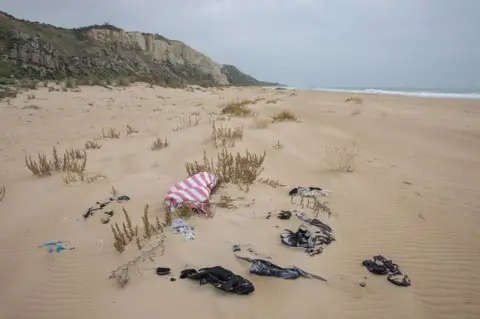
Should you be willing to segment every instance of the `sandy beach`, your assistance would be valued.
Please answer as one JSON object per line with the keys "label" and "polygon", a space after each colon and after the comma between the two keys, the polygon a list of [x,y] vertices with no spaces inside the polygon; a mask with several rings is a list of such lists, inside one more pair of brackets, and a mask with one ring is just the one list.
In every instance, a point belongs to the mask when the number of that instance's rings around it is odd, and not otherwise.
{"label": "sandy beach", "polygon": [[[198,319],[253,318],[480,318],[480,203],[478,196],[480,165],[480,101],[411,98],[398,96],[360,95],[361,101],[344,102],[352,95],[309,91],[273,91],[269,89],[240,87],[185,90],[155,87],[137,83],[124,89],[86,86],[75,92],[50,91],[44,87],[24,92],[13,99],[0,101],[0,183],[6,190],[0,206],[0,319],[50,318],[194,318]],[[143,208],[148,203],[151,222],[165,219],[164,196],[171,186],[187,177],[185,161],[202,160],[204,151],[211,157],[219,152],[208,139],[212,132],[212,121],[229,128],[244,126],[244,136],[230,151],[267,153],[261,177],[276,180],[286,186],[275,188],[257,181],[246,193],[233,184],[218,188],[210,198],[215,202],[222,196],[240,197],[234,209],[216,207],[214,218],[193,217],[185,222],[195,227],[196,239],[188,240],[165,227],[164,254],[159,249],[153,261],[139,262],[130,272],[130,282],[121,289],[109,276],[112,270],[140,254],[134,242],[121,254],[114,249],[110,224],[124,221],[122,206],[128,211],[134,224],[142,225]],[[312,217],[312,210],[290,202],[289,189],[300,186],[317,186],[331,191],[328,201],[332,214],[319,213],[318,219],[332,227],[336,240],[313,258],[300,250],[292,250],[281,244],[279,235],[286,229],[295,230],[302,222],[294,216],[286,221],[275,217],[280,210],[301,210]],[[88,150],[87,172],[106,176],[91,183],[80,182],[64,183],[64,173],[54,173],[48,177],[36,177],[25,167],[25,156],[36,158],[38,152],[51,156],[53,145],[61,154],[69,148],[84,149],[86,142],[100,136],[104,127],[120,131],[119,139],[98,139],[101,149]],[[249,264],[235,258],[231,247],[236,244],[251,244],[256,251],[271,255],[274,264],[300,267],[325,278],[327,282],[301,278],[290,280],[248,274]],[[229,294],[191,280],[178,278],[181,269],[217,266],[222,266],[250,280],[256,291],[248,296]],[[361,262],[379,254],[393,260],[411,280],[411,287],[398,287],[367,271]],[[127,203],[112,203],[114,214],[109,224],[102,224],[97,214],[84,221],[82,215],[93,204],[109,199],[112,186],[132,199]],[[332,170],[327,151],[353,144],[358,152],[351,172]],[[240,100],[257,101],[248,106],[259,115],[255,117],[221,117],[219,105]],[[50,254],[39,246],[46,241],[70,241],[75,250]],[[294,112],[299,121],[271,123],[270,118],[284,109]],[[155,274],[155,267],[171,267],[175,281]],[[153,152],[150,147],[156,138],[168,139],[170,146]],[[126,125],[136,128],[139,132],[126,137]],[[198,125],[184,127],[189,118],[198,120]]]}

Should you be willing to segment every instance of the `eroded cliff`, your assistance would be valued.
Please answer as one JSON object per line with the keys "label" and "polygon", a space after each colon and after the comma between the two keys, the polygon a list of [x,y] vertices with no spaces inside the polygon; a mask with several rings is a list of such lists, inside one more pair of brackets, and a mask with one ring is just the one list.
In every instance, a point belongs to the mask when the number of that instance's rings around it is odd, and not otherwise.
{"label": "eroded cliff", "polygon": [[232,66],[219,64],[180,41],[170,40],[160,35],[137,32],[128,32],[109,24],[73,29],[65,29],[46,24],[18,19],[4,12],[0,12],[0,77],[21,78],[55,78],[93,76],[104,78],[122,76],[134,76],[141,79],[145,78],[165,83],[174,82],[210,85],[240,84],[245,85],[262,85],[267,84],[242,73]]}

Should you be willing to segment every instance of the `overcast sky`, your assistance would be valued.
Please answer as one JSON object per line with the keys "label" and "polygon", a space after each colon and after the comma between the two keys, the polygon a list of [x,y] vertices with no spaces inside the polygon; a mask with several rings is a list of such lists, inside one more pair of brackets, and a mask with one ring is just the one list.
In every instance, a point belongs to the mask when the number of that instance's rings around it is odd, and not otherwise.
{"label": "overcast sky", "polygon": [[219,63],[233,64],[246,73],[259,79],[275,81],[294,86],[313,87],[369,87],[480,88],[480,0],[252,0],[26,0],[6,0],[0,5],[0,9],[20,18],[39,21],[66,27],[75,27],[108,22],[126,30],[158,33],[172,39],[181,40]]}

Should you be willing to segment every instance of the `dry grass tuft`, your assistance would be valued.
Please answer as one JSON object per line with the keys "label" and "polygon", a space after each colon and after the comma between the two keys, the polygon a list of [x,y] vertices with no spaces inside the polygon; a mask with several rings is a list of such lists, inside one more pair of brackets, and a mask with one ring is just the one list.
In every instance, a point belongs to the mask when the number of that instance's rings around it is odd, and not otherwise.
{"label": "dry grass tuft", "polygon": [[246,150],[245,155],[238,153],[236,155],[230,154],[225,146],[217,155],[217,159],[215,162],[213,158],[209,159],[208,158],[205,151],[204,153],[203,164],[196,161],[192,162],[186,162],[185,166],[188,174],[190,176],[203,171],[214,173],[218,178],[220,183],[232,183],[241,187],[243,185],[247,186],[253,184],[263,170],[264,170],[263,165],[266,155],[266,151],[261,155],[253,154]]}
{"label": "dry grass tuft", "polygon": [[126,134],[127,136],[131,136],[132,134],[136,134],[140,131],[137,129],[136,129],[129,125],[127,125],[126,128]]}
{"label": "dry grass tuft", "polygon": [[190,127],[197,126],[200,122],[202,118],[201,116],[193,115],[195,116],[189,115],[188,118],[181,118],[180,121],[180,125],[173,129],[174,132],[176,132]]}
{"label": "dry grass tuft", "polygon": [[330,147],[326,147],[326,151],[325,160],[330,170],[334,171],[338,171],[353,172],[355,169],[355,162],[357,157],[359,153],[359,147],[354,141],[339,148],[337,147],[334,148]]}
{"label": "dry grass tuft", "polygon": [[90,140],[85,143],[85,149],[100,149],[102,147],[97,141],[93,140]]}
{"label": "dry grass tuft", "polygon": [[223,106],[222,106],[221,110],[221,114],[224,115],[234,116],[241,117],[256,116],[257,114],[253,112],[249,106],[248,105],[257,103],[253,100],[241,100],[239,101],[233,101],[229,102]]}
{"label": "dry grass tuft", "polygon": [[225,128],[221,126],[217,128],[214,120],[212,123],[212,132],[211,139],[212,143],[215,148],[224,147],[234,147],[237,140],[240,141],[243,139],[243,132],[244,134],[243,126],[237,127],[233,129],[229,128]]}
{"label": "dry grass tuft", "polygon": [[118,80],[118,86],[122,86],[127,87],[125,86],[130,86],[130,80],[127,78],[123,77]]}
{"label": "dry grass tuft", "polygon": [[284,147],[283,143],[282,145],[278,140],[277,143],[273,145],[273,149],[274,148],[277,150],[282,150]]}
{"label": "dry grass tuft", "polygon": [[102,138],[105,138],[116,139],[120,138],[120,132],[118,132],[114,129],[116,128],[108,127],[110,128],[102,128]]}
{"label": "dry grass tuft", "polygon": [[113,186],[115,185],[112,185],[110,190],[110,194],[115,197],[118,196],[118,190]]}
{"label": "dry grass tuft", "polygon": [[3,201],[4,198],[6,193],[6,188],[3,184],[0,188],[0,202]]}
{"label": "dry grass tuft", "polygon": [[65,86],[66,88],[70,88],[72,89],[77,88],[77,85],[75,80],[73,79],[67,79],[66,83],[65,81]]}
{"label": "dry grass tuft", "polygon": [[282,100],[279,99],[268,99],[270,100],[266,100],[266,104],[275,104],[279,102],[280,101]]}
{"label": "dry grass tuft", "polygon": [[141,250],[142,249],[142,241],[144,241],[149,239],[155,235],[161,235],[163,238],[163,226],[159,222],[158,216],[156,219],[156,224],[155,226],[150,223],[149,216],[149,205],[147,204],[144,208],[142,219],[143,228],[144,232],[143,238],[141,242],[141,239],[139,233],[139,229],[138,224],[134,227],[128,211],[123,207],[122,208],[125,217],[125,221],[121,223],[122,227],[120,227],[118,223],[111,225],[111,227],[114,239],[114,248],[120,253],[124,251],[126,246],[131,242],[135,241],[138,249]]}
{"label": "dry grass tuft", "polygon": [[29,157],[25,157],[25,162],[27,167],[34,175],[39,177],[52,175],[53,172],[66,172],[84,174],[86,169],[87,155],[85,150],[82,151],[73,149],[65,151],[63,158],[59,157],[56,148],[53,146],[53,156],[50,160],[44,155],[38,153],[38,162]]}
{"label": "dry grass tuft", "polygon": [[169,146],[170,145],[166,138],[165,139],[163,142],[161,138],[157,138],[154,142],[151,147],[151,150],[160,150],[165,148]]}
{"label": "dry grass tuft", "polygon": [[303,210],[305,207],[313,209],[314,217],[317,218],[320,212],[327,213],[329,218],[330,216],[331,218],[332,212],[328,205],[328,201],[327,200],[323,198],[306,196],[302,196],[300,204]]}
{"label": "dry grass tuft", "polygon": [[76,172],[66,171],[64,176],[62,176],[62,179],[64,183],[68,185],[68,184],[80,182],[91,183],[96,181],[100,179],[104,179],[108,178],[106,176],[102,174],[91,173],[81,172],[83,173]]}
{"label": "dry grass tuft", "polygon": [[233,201],[245,199],[244,198],[244,197],[233,198],[229,196],[220,196],[220,200],[217,202],[213,204],[217,207],[219,207],[229,209],[236,209],[240,206],[235,205]]}
{"label": "dry grass tuft", "polygon": [[354,102],[356,104],[362,104],[363,102],[363,100],[359,97],[350,97],[345,100],[345,103]]}
{"label": "dry grass tuft", "polygon": [[263,118],[255,118],[253,122],[253,127],[257,129],[266,129],[270,123],[271,122],[267,119]]}
{"label": "dry grass tuft", "polygon": [[164,220],[164,227],[169,226],[171,225],[172,221],[172,214],[168,211],[170,210],[166,210]]}
{"label": "dry grass tuft", "polygon": [[282,184],[277,180],[272,180],[268,178],[264,179],[265,178],[260,178],[258,181],[262,183],[272,187],[275,188],[284,187],[287,185]]}
{"label": "dry grass tuft", "polygon": [[[180,218],[185,220],[189,219],[195,214],[195,210],[189,203],[185,202],[184,202],[176,208],[174,213],[173,215],[178,218]],[[166,214],[170,215],[170,214],[167,210]]]}
{"label": "dry grass tuft", "polygon": [[292,112],[288,110],[285,110],[273,116],[272,117],[272,123],[278,122],[289,121],[296,121],[298,120],[295,114]]}

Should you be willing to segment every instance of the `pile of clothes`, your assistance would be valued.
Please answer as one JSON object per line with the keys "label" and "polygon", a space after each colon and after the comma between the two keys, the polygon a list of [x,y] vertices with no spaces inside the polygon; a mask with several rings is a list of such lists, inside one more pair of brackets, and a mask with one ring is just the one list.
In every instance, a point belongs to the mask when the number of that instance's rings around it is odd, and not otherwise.
{"label": "pile of clothes", "polygon": [[313,256],[321,253],[326,246],[334,241],[335,241],[331,227],[323,223],[319,219],[310,218],[301,212],[295,212],[297,217],[306,223],[301,225],[296,232],[286,229],[284,230],[287,232],[280,234],[281,242],[288,247],[293,248],[303,248],[308,255]]}
{"label": "pile of clothes", "polygon": [[[251,264],[249,271],[251,273],[262,276],[269,276],[281,278],[286,279],[295,279],[301,277],[312,279],[316,279],[326,281],[326,279],[316,275],[310,273],[299,268],[294,266],[286,268],[281,267],[269,261],[262,259],[254,258],[260,256],[249,244],[244,249],[243,245],[233,245],[233,251],[236,257],[242,260],[250,262]],[[242,252],[243,249],[244,251],[241,256],[237,253]],[[265,258],[271,259],[270,255]]]}
{"label": "pile of clothes", "polygon": [[210,284],[214,286],[214,287],[223,291],[240,295],[247,295],[255,291],[253,284],[248,280],[220,266],[215,266],[213,267],[202,268],[198,270],[192,269],[186,269],[181,272],[180,276],[181,280],[187,278],[199,281],[199,285]]}
{"label": "pile of clothes", "polygon": [[411,285],[411,282],[409,277],[401,272],[398,265],[389,260],[383,256],[379,255],[369,260],[365,260],[361,263],[372,273],[378,275],[387,275],[387,280],[393,284],[398,286],[407,287]]}

